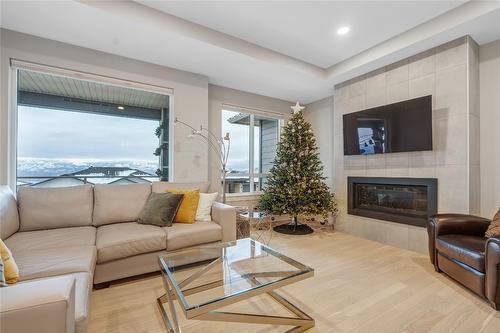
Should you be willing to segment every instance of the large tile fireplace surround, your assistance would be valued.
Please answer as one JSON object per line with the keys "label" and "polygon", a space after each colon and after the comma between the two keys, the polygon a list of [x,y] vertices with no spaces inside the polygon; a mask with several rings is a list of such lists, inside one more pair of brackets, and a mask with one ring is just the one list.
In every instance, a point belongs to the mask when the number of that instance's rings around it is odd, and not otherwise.
{"label": "large tile fireplace surround", "polygon": [[[480,121],[478,85],[478,45],[469,37],[463,37],[453,41],[339,84],[335,86],[333,114],[333,174],[334,188],[339,207],[339,213],[335,220],[335,229],[384,244],[424,253],[428,251],[428,236],[423,224],[424,217],[434,211],[427,196],[427,212],[422,196],[430,194],[422,188],[404,189],[398,186],[391,188],[392,182],[376,188],[371,184],[361,186],[356,190],[372,201],[358,202],[357,206],[349,207],[348,177],[412,178],[419,179],[424,178],[437,179],[437,213],[451,212],[478,215],[480,207],[480,190],[479,125]],[[432,94],[433,145],[432,150],[383,154],[344,156],[343,116],[355,112]],[[414,201],[411,209],[399,206]],[[399,200],[392,199],[394,195],[399,195]],[[381,192],[374,196],[373,191]]]}
{"label": "large tile fireplace surround", "polygon": [[414,226],[425,227],[427,219],[431,216],[437,213],[437,179],[433,178],[397,178],[375,177],[348,177],[348,214],[395,222]]}

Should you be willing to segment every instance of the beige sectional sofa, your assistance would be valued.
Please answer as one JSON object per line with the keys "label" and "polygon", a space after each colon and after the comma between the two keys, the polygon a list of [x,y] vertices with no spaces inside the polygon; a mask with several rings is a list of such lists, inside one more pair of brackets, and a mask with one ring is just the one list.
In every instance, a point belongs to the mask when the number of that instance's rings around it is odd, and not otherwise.
{"label": "beige sectional sofa", "polygon": [[1,333],[42,332],[86,332],[91,292],[94,284],[101,284],[115,280],[158,270],[158,255],[201,244],[236,240],[236,213],[233,207],[216,202],[212,208],[212,222],[197,222],[193,224],[174,223],[172,227],[160,227],[135,223],[150,193],[182,188],[200,188],[201,192],[207,192],[208,183],[177,183],[155,182],[151,184],[106,185],[86,185],[62,188],[20,188],[16,199],[7,186],[0,187],[0,236],[12,252],[20,271],[19,283],[0,289],[0,329]]}

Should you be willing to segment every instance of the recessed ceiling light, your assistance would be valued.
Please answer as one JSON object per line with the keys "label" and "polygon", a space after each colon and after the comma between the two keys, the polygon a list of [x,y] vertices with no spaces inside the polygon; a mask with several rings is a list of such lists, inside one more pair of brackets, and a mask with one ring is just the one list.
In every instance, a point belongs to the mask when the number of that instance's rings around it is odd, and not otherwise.
{"label": "recessed ceiling light", "polygon": [[343,35],[347,34],[350,30],[351,29],[347,26],[343,26],[341,27],[337,30],[337,34],[339,35]]}
{"label": "recessed ceiling light", "polygon": [[118,106],[117,109],[120,110],[124,110],[124,107],[122,106]]}

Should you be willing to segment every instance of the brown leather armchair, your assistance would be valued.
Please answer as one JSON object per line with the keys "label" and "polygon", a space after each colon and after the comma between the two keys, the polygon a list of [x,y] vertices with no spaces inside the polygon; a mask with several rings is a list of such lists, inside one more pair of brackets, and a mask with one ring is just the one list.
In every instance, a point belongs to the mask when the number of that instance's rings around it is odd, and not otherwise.
{"label": "brown leather armchair", "polygon": [[427,226],[429,238],[429,252],[430,258],[437,272],[443,272],[488,301],[495,310],[500,310],[500,236],[485,239],[484,235],[491,221],[477,216],[457,214],[438,214],[429,219]]}

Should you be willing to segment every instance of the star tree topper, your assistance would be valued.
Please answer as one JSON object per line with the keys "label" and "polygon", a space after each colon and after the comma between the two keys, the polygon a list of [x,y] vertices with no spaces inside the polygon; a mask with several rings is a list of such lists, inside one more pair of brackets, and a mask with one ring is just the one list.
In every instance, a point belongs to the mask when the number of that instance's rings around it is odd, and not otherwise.
{"label": "star tree topper", "polygon": [[298,113],[304,109],[305,107],[302,106],[298,103],[300,102],[295,102],[297,103],[293,106],[291,106],[291,110],[292,109],[294,114],[297,113]]}

